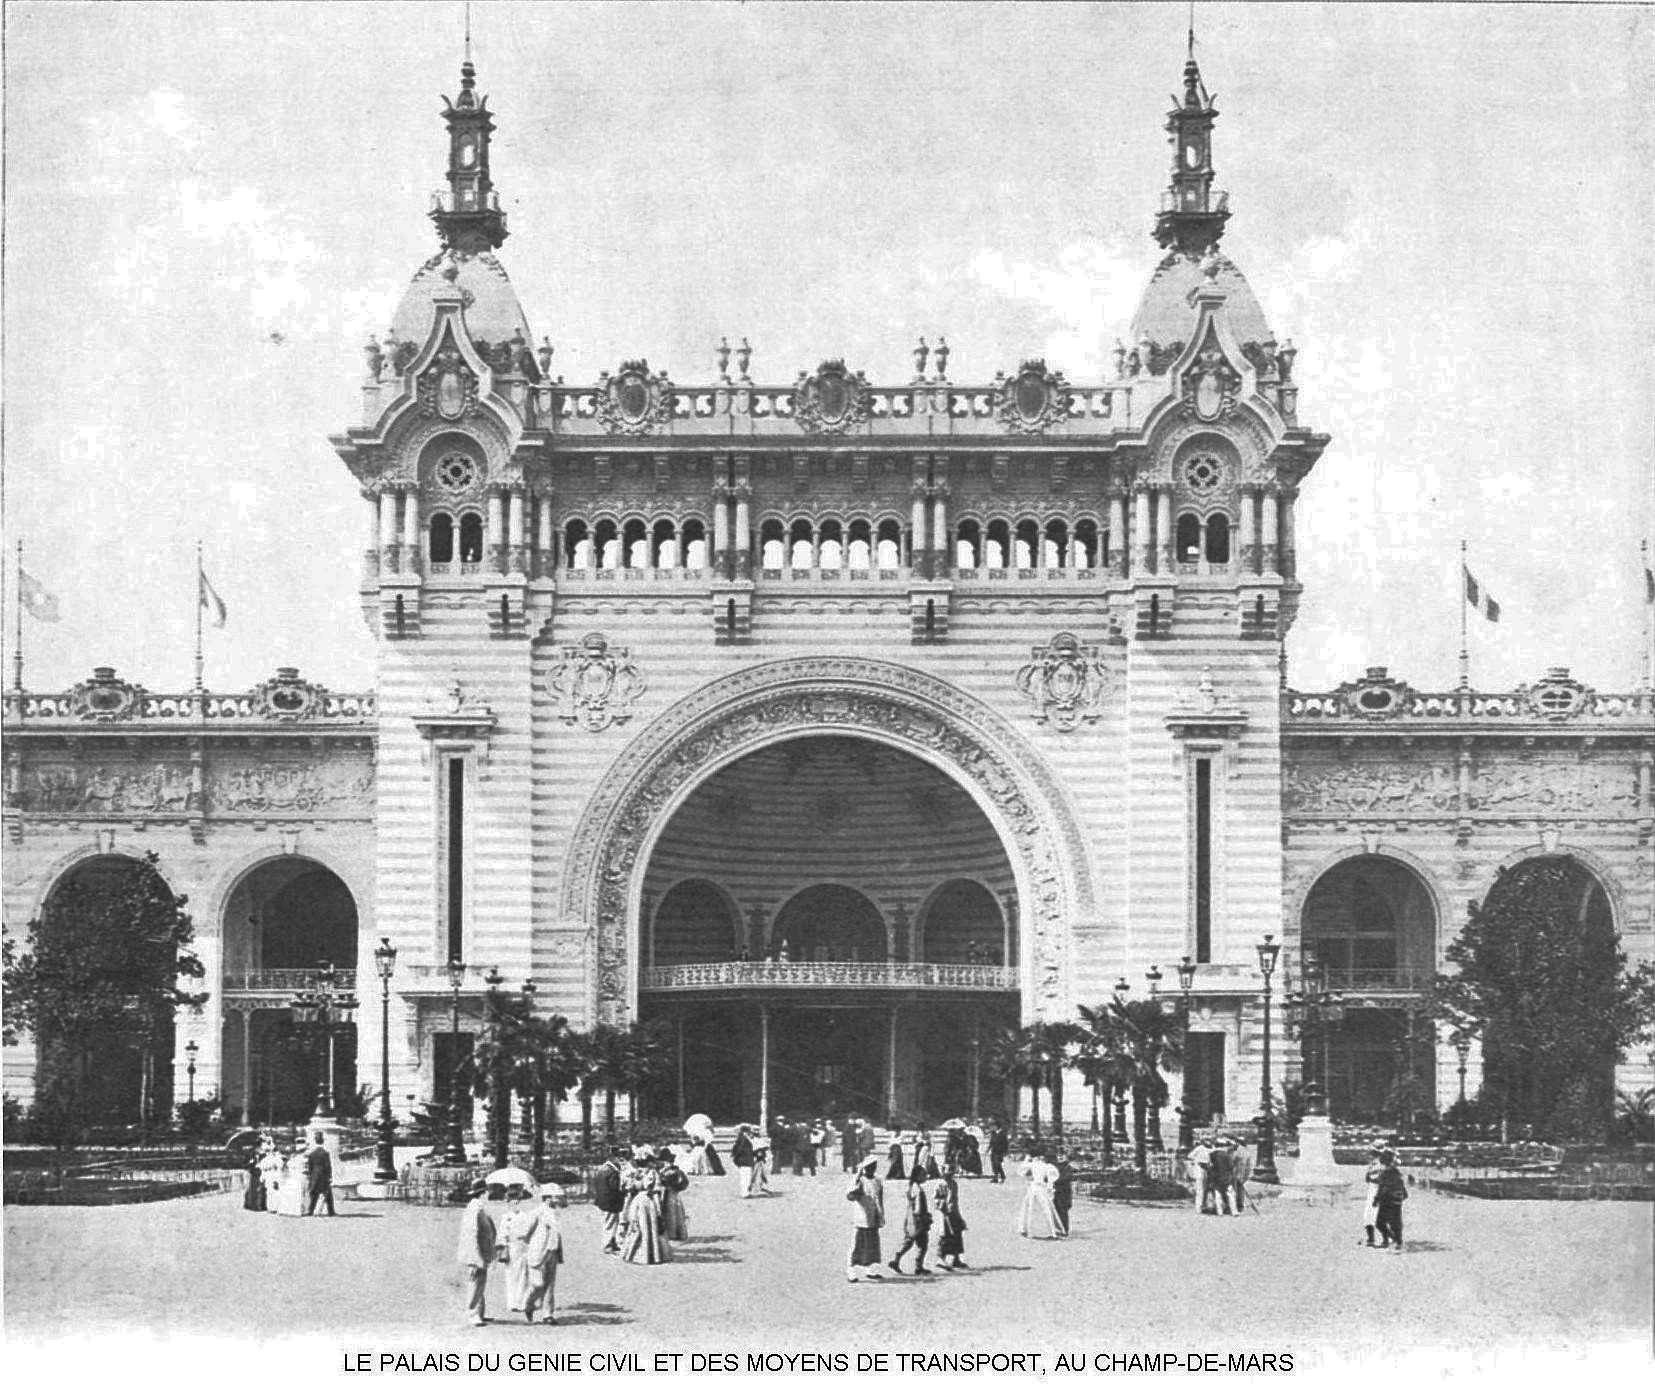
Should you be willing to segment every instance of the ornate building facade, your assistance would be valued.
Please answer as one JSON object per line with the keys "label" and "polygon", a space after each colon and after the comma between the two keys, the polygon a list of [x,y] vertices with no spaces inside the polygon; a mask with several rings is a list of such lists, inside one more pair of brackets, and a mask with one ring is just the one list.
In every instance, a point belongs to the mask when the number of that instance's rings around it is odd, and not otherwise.
{"label": "ornate building facade", "polygon": [[[442,248],[416,272],[385,340],[367,344],[361,422],[333,439],[365,498],[362,614],[379,641],[376,691],[339,696],[284,670],[251,693],[153,695],[103,669],[68,693],[6,695],[6,922],[27,923],[65,881],[153,847],[173,888],[190,895],[212,998],[177,1031],[198,1044],[198,1085],[253,1118],[304,1110],[302,1069],[286,1046],[292,999],[321,958],[350,973],[387,937],[401,953],[388,1000],[393,1103],[437,1096],[478,1028],[490,968],[575,1025],[669,1020],[680,1060],[663,1111],[854,1110],[928,1117],[1003,1106],[981,1092],[981,1047],[994,1025],[1062,1018],[1188,955],[1196,964],[1189,1085],[1198,1112],[1249,1114],[1259,1094],[1266,1030],[1256,944],[1268,933],[1286,946],[1277,991],[1315,972],[1350,1005],[1339,1028],[1295,1047],[1276,1013],[1271,1046],[1289,1075],[1315,1063],[1341,1115],[1377,1114],[1405,1071],[1447,1104],[1457,1061],[1412,1009],[1465,915],[1504,865],[1562,856],[1579,880],[1583,931],[1615,931],[1634,957],[1655,956],[1655,696],[1595,693],[1557,669],[1517,692],[1422,692],[1377,668],[1329,693],[1288,690],[1283,646],[1297,606],[1295,498],[1329,440],[1298,420],[1293,346],[1276,338],[1246,278],[1219,249],[1229,209],[1213,178],[1214,107],[1192,57],[1167,124],[1174,166],[1153,233],[1163,253],[1104,381],[1072,382],[1045,361],[1010,358],[991,382],[951,381],[946,347],[916,349],[911,380],[879,384],[837,358],[777,383],[753,380],[747,348],[720,348],[711,380],[681,384],[635,360],[583,386],[552,378],[497,254],[508,233],[489,170],[493,120],[468,61],[448,111],[448,187],[432,213]],[[377,1027],[338,1064],[341,1080],[379,1077]],[[32,1095],[34,1049],[7,1052],[6,1092]],[[378,1022],[369,970],[358,988]]]}

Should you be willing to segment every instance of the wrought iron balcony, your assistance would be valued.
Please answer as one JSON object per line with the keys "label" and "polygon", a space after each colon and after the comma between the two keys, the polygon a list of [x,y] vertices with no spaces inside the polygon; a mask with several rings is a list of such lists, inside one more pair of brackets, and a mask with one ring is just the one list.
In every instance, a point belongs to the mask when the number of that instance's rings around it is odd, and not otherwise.
{"label": "wrought iron balcony", "polygon": [[[277,991],[295,992],[315,988],[319,971],[315,968],[262,968],[240,972],[226,971],[223,980],[223,990],[227,992],[245,991],[265,993]],[[332,983],[341,993],[355,989],[357,973],[354,968],[335,968]]]}
{"label": "wrought iron balcony", "polygon": [[982,964],[874,962],[792,962],[763,960],[704,963],[646,969],[640,984],[643,991],[701,991],[746,988],[801,990],[828,988],[870,990],[1016,991],[1020,985],[1017,968]]}
{"label": "wrought iron balcony", "polygon": [[[1429,967],[1399,967],[1328,968],[1317,976],[1318,986],[1327,991],[1352,992],[1366,992],[1378,994],[1414,993],[1428,989],[1434,978],[1434,972]],[[1361,1001],[1347,999],[1347,1004],[1359,1006]]]}

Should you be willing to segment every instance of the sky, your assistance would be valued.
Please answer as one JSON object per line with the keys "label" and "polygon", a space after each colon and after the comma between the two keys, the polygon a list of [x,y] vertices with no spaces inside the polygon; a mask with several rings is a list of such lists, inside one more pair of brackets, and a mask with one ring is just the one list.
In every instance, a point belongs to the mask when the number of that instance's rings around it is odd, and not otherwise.
{"label": "sky", "polygon": [[[62,690],[104,664],[158,692],[193,680],[196,541],[230,618],[206,636],[206,684],[241,691],[289,664],[338,691],[372,685],[373,646],[356,601],[366,506],[326,438],[357,422],[363,339],[384,331],[409,276],[437,246],[425,212],[447,159],[439,93],[457,92],[463,4],[131,4],[8,3],[5,7],[4,420],[5,649],[12,652],[13,551],[62,604],[59,624],[24,623],[27,687]],[[1197,55],[1220,108],[1214,159],[1233,212],[1223,247],[1247,275],[1277,335],[1297,344],[1301,423],[1333,437],[1300,499],[1301,616],[1289,639],[1291,684],[1323,690],[1381,663],[1424,690],[1453,685],[1459,641],[1458,543],[1504,612],[1498,627],[1471,621],[1474,684],[1504,690],[1562,664],[1601,690],[1627,690],[1642,679],[1645,613],[1639,539],[1655,536],[1655,156],[1650,105],[1655,12],[1623,6],[1202,5],[1196,7]],[[981,381],[1039,355],[1077,381],[1096,381],[1160,255],[1149,234],[1168,166],[1161,121],[1184,62],[1184,5],[474,4],[478,81],[498,119],[491,164],[513,233],[501,253],[534,331],[557,346],[555,373],[579,383],[640,355],[684,384],[711,380],[719,337],[750,339],[756,380],[779,382],[839,356],[877,381],[907,381],[915,339],[948,337],[953,381]]]}

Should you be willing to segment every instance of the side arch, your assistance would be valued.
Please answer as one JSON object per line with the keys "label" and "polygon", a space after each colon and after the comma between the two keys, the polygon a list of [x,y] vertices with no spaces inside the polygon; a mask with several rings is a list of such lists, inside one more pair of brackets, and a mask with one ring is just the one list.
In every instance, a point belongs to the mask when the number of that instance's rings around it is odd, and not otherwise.
{"label": "side arch", "polygon": [[1067,925],[1094,914],[1093,876],[1079,818],[1039,753],[998,713],[953,685],[897,664],[850,657],[813,657],[764,663],[710,683],[658,715],[617,758],[573,830],[562,882],[562,931],[589,934],[595,946],[594,1017],[622,1022],[635,1007],[639,963],[631,947],[649,858],[659,832],[695,786],[722,766],[767,745],[809,734],[852,734],[912,753],[952,777],[976,801],[1005,844],[1017,882],[1025,1015],[1050,1016],[1068,1011]]}
{"label": "side arch", "polygon": [[1496,867],[1496,875],[1531,860],[1542,859],[1572,859],[1597,881],[1608,903],[1612,927],[1617,935],[1622,934],[1624,921],[1625,891],[1617,876],[1599,856],[1585,848],[1559,841],[1548,848],[1543,844],[1532,845],[1512,852],[1501,858]]}

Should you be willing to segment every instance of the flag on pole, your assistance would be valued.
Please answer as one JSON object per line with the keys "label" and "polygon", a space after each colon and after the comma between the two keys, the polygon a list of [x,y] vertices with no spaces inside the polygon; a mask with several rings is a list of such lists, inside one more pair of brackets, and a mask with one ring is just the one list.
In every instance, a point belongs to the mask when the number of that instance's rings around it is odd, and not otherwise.
{"label": "flag on pole", "polygon": [[47,590],[41,582],[19,567],[19,593],[23,609],[38,621],[52,623],[61,621],[59,598]]}
{"label": "flag on pole", "polygon": [[207,614],[213,627],[224,628],[227,617],[226,606],[202,569],[198,566],[199,590],[199,606]]}
{"label": "flag on pole", "polygon": [[1500,622],[1501,609],[1499,604],[1462,563],[1465,602],[1478,612],[1489,622],[1496,623]]}

